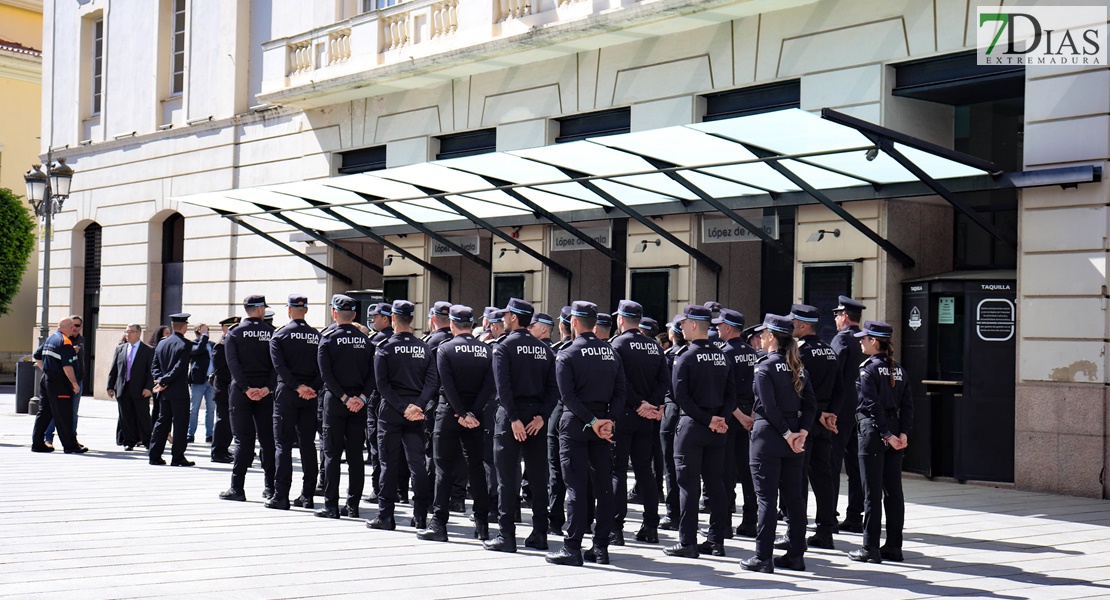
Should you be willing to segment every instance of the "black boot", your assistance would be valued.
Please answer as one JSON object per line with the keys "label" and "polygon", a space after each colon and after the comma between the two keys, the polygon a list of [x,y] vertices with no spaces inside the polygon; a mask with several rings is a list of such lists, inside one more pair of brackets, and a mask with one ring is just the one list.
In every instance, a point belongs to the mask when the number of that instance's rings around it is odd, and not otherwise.
{"label": "black boot", "polygon": [[375,516],[373,519],[366,522],[366,527],[371,529],[388,530],[390,531],[395,530],[396,526],[394,518],[383,519],[381,516]]}
{"label": "black boot", "polygon": [[774,573],[774,561],[770,558],[764,560],[754,556],[740,562],[741,566],[744,570],[766,573]]}
{"label": "black boot", "polygon": [[315,512],[315,516],[322,518],[339,519],[340,517],[339,510],[336,508],[325,507],[325,508]]}
{"label": "black boot", "polygon": [[787,535],[780,535],[775,538],[774,543],[774,548],[779,549],[786,550],[790,548],[790,543],[789,539]]}
{"label": "black boot", "polygon": [[684,545],[680,543],[664,548],[664,553],[669,556],[674,556],[688,558],[697,558],[700,556],[698,548],[696,544]]}
{"label": "black boot", "polygon": [[835,549],[835,545],[832,536],[828,534],[817,533],[807,539],[808,546],[813,547],[832,550]]}
{"label": "black boot", "polygon": [[863,547],[848,553],[848,558],[853,561],[858,562],[864,562],[878,564],[882,562],[881,551],[877,548]]}
{"label": "black boot", "polygon": [[584,552],[583,557],[584,561],[589,562],[593,562],[597,564],[610,564],[609,555],[607,547],[600,547],[594,546]]}
{"label": "black boot", "polygon": [[352,518],[360,518],[359,507],[350,505],[348,504],[340,509],[340,515]]}
{"label": "black boot", "polygon": [[229,488],[229,489],[219,494],[220,499],[242,502],[246,501],[244,490],[233,488]]}
{"label": "black boot", "polygon": [[623,546],[625,545],[624,535],[622,529],[614,529],[610,534],[610,545]]}
{"label": "black boot", "polygon": [[549,548],[546,533],[539,533],[534,531],[526,538],[525,547],[541,550],[546,550]]}
{"label": "black boot", "polygon": [[699,543],[696,547],[699,553],[704,554],[711,554],[714,556],[725,556],[725,552],[723,543],[714,543],[707,541]]}
{"label": "black boot", "polygon": [[736,529],[736,535],[743,537],[755,538],[757,534],[757,528],[755,520],[751,520],[745,519]]}
{"label": "black boot", "polygon": [[901,548],[895,548],[885,545],[880,548],[880,555],[882,559],[894,562],[904,562],[904,557]]}
{"label": "black boot", "polygon": [[515,553],[517,550],[515,537],[511,538],[506,538],[499,534],[498,536],[492,540],[483,542],[484,549],[491,551]]}
{"label": "black boot", "polygon": [[557,552],[546,554],[545,561],[551,564],[573,566],[581,566],[584,564],[581,550],[569,550],[565,546]]}
{"label": "black boot", "polygon": [[422,540],[446,542],[449,538],[444,524],[437,519],[433,518],[426,529],[419,529],[416,534],[417,538]]}
{"label": "black boot", "polygon": [[314,507],[314,499],[309,496],[302,495],[292,501],[292,505],[300,508],[313,509]]}
{"label": "black boot", "polygon": [[773,558],[773,565],[777,568],[799,571],[804,571],[805,567],[804,558],[800,555],[790,555],[788,554]]}
{"label": "black boot", "polygon": [[656,529],[644,526],[637,532],[635,540],[646,543],[658,543],[659,541],[658,534]]}
{"label": "black boot", "polygon": [[475,524],[474,537],[479,540],[485,541],[489,540],[489,532],[488,521],[475,519]]}
{"label": "black boot", "polygon": [[266,508],[281,510],[290,510],[290,502],[287,497],[276,495],[274,497],[268,500],[265,504]]}

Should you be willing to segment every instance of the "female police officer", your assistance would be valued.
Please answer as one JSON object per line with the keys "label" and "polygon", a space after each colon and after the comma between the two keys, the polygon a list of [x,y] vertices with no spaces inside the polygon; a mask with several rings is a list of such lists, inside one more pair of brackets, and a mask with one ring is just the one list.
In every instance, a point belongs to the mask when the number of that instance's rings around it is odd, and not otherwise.
{"label": "female police officer", "polygon": [[[857,383],[858,401],[857,412],[860,471],[864,493],[864,524],[863,547],[848,553],[853,561],[879,563],[884,559],[902,561],[902,534],[905,510],[901,479],[902,451],[907,445],[907,434],[912,427],[913,405],[908,379],[901,365],[893,360],[892,327],[883,322],[866,321],[861,331],[855,334],[867,359],[861,366]],[[883,504],[887,514],[887,543],[880,550],[879,543]]]}
{"label": "female police officer", "polygon": [[786,510],[793,516],[805,515],[803,479],[803,451],[806,438],[816,416],[816,399],[799,356],[793,334],[793,320],[787,317],[769,314],[765,318],[761,335],[762,347],[769,353],[755,366],[753,415],[754,423],[750,432],[750,464],[758,505],[756,555],[740,563],[745,570],[772,573],[776,567],[804,571],[806,518],[790,518],[788,526],[789,548],[784,556],[771,558],[775,536],[777,497],[780,485]]}

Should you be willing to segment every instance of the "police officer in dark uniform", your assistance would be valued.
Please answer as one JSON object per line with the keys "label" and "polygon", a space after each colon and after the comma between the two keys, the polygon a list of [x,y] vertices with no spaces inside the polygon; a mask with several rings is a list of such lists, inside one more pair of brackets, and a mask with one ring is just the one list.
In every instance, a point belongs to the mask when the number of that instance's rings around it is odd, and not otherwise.
{"label": "police officer in dark uniform", "polygon": [[[317,431],[320,441],[318,445],[318,482],[313,496],[324,496],[326,488],[326,470],[324,467],[326,446],[323,442],[323,428],[325,420],[325,409],[326,405],[322,400],[316,403],[317,409]],[[328,335],[338,327],[338,323],[333,320],[319,333],[322,336]],[[336,300],[341,294],[334,294],[328,306],[334,306]],[[370,322],[369,316],[370,312],[368,310],[368,322]]]}
{"label": "police officer in dark uniform", "polygon": [[[332,315],[336,325],[321,336],[317,352],[317,364],[324,390],[323,399],[325,418],[322,441],[325,451],[324,468],[325,478],[324,508],[315,513],[317,517],[338,519],[342,515],[358,518],[359,504],[365,481],[365,465],[362,452],[364,444],[368,398],[374,388],[374,376],[372,370],[372,348],[367,337],[353,324],[357,306],[354,300],[344,295],[335,295],[332,299]],[[346,452],[349,478],[346,501],[342,511],[339,506],[340,459]]]}
{"label": "police officer in dark uniform", "polygon": [[551,333],[554,327],[554,320],[550,315],[541,312],[534,315],[532,322],[527,329],[535,337],[549,346],[554,345],[551,337]]}
{"label": "police officer in dark uniform", "polygon": [[[79,392],[80,386],[74,366],[77,360],[71,337],[76,336],[77,329],[69,317],[61,320],[56,331],[50,335],[36,354],[41,363],[43,374],[41,388],[44,398],[34,422],[31,448],[33,452],[53,452],[54,448],[44,443],[45,433],[51,420],[56,420],[55,426],[65,453],[83,453],[89,450],[78,442],[73,426],[73,399]],[[185,428],[178,431],[183,443],[185,439]],[[187,387],[186,383],[186,427],[188,418]],[[185,373],[174,374],[185,382]],[[185,359],[186,365],[180,369],[187,369],[188,353],[186,349]],[[174,452],[174,457],[182,456],[185,448],[181,448],[181,454]],[[163,449],[166,441],[164,436],[162,442]]]}
{"label": "police officer in dark uniform", "polygon": [[[762,345],[769,353],[756,364],[753,384],[755,396],[753,408],[754,423],[751,432],[750,464],[758,503],[756,555],[741,562],[742,569],[772,573],[776,567],[794,570],[804,570],[806,520],[805,515],[803,454],[806,437],[815,420],[816,401],[793,337],[794,322],[790,317],[768,314],[765,318],[761,334]],[[777,498],[780,488],[789,514],[795,516],[788,521],[790,547],[784,556],[772,557],[775,535]]]}
{"label": "police officer in dark uniform", "polygon": [[[453,337],[450,327],[449,312],[452,303],[444,301],[436,301],[428,313],[428,333],[421,338],[432,353],[432,361],[435,362],[435,351],[438,346]],[[433,488],[436,476],[436,468],[434,458],[434,431],[436,424],[436,410],[439,400],[439,392],[432,394],[431,403],[426,412],[427,417],[423,422],[425,429],[425,463],[429,481]],[[455,473],[456,481],[465,481],[465,473]]]}
{"label": "police officer in dark uniform", "polygon": [[473,313],[471,307],[455,305],[448,310],[453,338],[439,345],[435,354],[441,398],[435,418],[436,423],[434,444],[436,471],[433,517],[427,529],[416,532],[419,539],[438,541],[447,541],[446,528],[455,470],[461,452],[466,464],[469,484],[474,500],[475,538],[488,540],[488,491],[482,459],[484,441],[480,417],[486,404],[492,401],[494,389],[492,366],[492,349],[472,336]]}
{"label": "police officer in dark uniform", "polygon": [[374,363],[375,378],[381,399],[378,417],[378,443],[382,466],[381,487],[378,497],[379,513],[367,523],[367,528],[389,530],[395,529],[394,511],[402,453],[406,459],[413,483],[413,517],[411,525],[417,529],[427,529],[426,517],[432,497],[424,461],[424,419],[433,417],[426,412],[435,404],[433,397],[438,389],[436,368],[431,351],[425,343],[413,335],[414,304],[406,300],[395,300],[391,306],[394,335],[376,348]]}
{"label": "police officer in dark uniform", "polygon": [[231,374],[227,364],[225,343],[227,335],[231,328],[239,324],[240,316],[234,316],[223,319],[219,322],[222,332],[221,339],[212,346],[212,360],[213,372],[209,377],[209,383],[214,387],[214,401],[216,408],[216,419],[211,447],[211,461],[217,463],[232,463],[234,459],[230,451],[232,439],[229,405],[229,390],[231,382]]}
{"label": "police officer in dark uniform", "polygon": [[754,422],[751,415],[754,398],[752,383],[754,376],[754,368],[759,356],[743,339],[742,333],[746,319],[741,312],[722,307],[718,326],[719,338],[725,344],[724,351],[730,360],[737,391],[737,405],[727,422],[729,428],[726,443],[726,486],[729,491],[730,502],[734,501],[736,480],[740,480],[742,491],[742,522],[736,529],[737,536],[756,537],[757,504],[749,464],[750,429]]}
{"label": "police officer in dark uniform", "polygon": [[615,453],[613,469],[613,488],[615,507],[615,522],[611,544],[624,546],[623,527],[628,512],[627,475],[630,458],[644,509],[642,526],[635,536],[639,542],[658,543],[658,489],[652,463],[656,424],[661,420],[664,397],[669,386],[670,374],[662,350],[654,339],[644,334],[639,327],[643,312],[642,304],[629,300],[619,302],[617,322],[620,333],[611,343],[620,358],[625,378],[626,406],[615,410],[620,424],[615,433]]}
{"label": "police officer in dark uniform", "polygon": [[[160,342],[155,350],[152,365],[152,373],[155,385],[153,389],[160,403],[159,417],[154,426],[149,453],[149,464],[164,465],[163,452],[172,425],[173,438],[171,466],[194,466],[194,462],[185,457],[189,411],[189,391],[187,375],[190,355],[195,343],[184,338],[189,316],[186,312],[170,315],[173,334]],[[197,343],[207,345],[207,334],[203,334]]]}
{"label": "police officer in dark uniform", "polygon": [[[615,510],[613,499],[613,457],[614,425],[618,415],[626,406],[626,379],[622,368],[620,355],[605,341],[595,335],[598,314],[596,304],[576,300],[571,306],[571,327],[577,338],[559,353],[556,364],[558,387],[564,410],[560,423],[560,459],[567,490],[568,527],[562,550],[546,555],[546,562],[553,564],[581,566],[584,559],[601,564],[609,564],[608,547],[613,526]],[[583,555],[581,548],[582,540],[587,529],[587,481],[592,478],[597,507],[592,548]]]}
{"label": "police officer in dark uniform", "polygon": [[[815,498],[816,508],[816,533],[807,540],[810,546],[827,549],[834,549],[832,535],[837,526],[836,509],[836,480],[840,473],[833,473],[831,460],[833,440],[837,430],[836,417],[844,401],[842,373],[835,351],[818,337],[815,329],[820,317],[818,308],[807,305],[793,305],[791,315],[795,322],[794,336],[797,340],[799,355],[806,370],[816,398],[817,420],[806,440],[806,446],[803,460]],[[783,538],[781,548],[786,548],[789,541]]]}
{"label": "police officer in dark uniform", "polygon": [[599,312],[597,316],[594,332],[598,339],[605,341],[608,341],[611,336],[614,320],[608,313]]}
{"label": "police officer in dark uniform", "polygon": [[[652,442],[653,460],[653,470],[655,474],[656,482],[657,496],[662,498],[664,487],[664,460],[660,434],[663,410],[661,410],[659,419],[653,423],[653,438]],[[658,338],[660,331],[658,322],[650,317],[643,317],[640,322],[640,328],[644,335],[660,343]],[[629,493],[629,501],[639,501],[632,498],[638,498],[638,483]],[[669,364],[665,358],[665,363],[668,369],[667,384],[664,390],[664,394],[669,390],[670,382]],[[661,349],[665,348],[660,344]]]}
{"label": "police officer in dark uniform", "polygon": [[313,488],[318,476],[318,466],[315,446],[318,393],[322,385],[318,363],[320,333],[304,321],[308,308],[308,298],[299,294],[290,294],[287,303],[288,323],[273,334],[270,343],[270,355],[278,379],[273,420],[276,452],[275,495],[265,504],[269,508],[287,510],[290,505],[289,495],[292,481],[292,449],[299,445],[303,477],[301,495],[293,501],[296,506],[310,509],[314,507]]}
{"label": "police officer in dark uniform", "polygon": [[229,395],[232,430],[237,442],[233,465],[231,487],[219,496],[224,500],[246,501],[244,486],[246,472],[253,461],[256,436],[261,448],[261,462],[264,473],[264,499],[273,497],[274,482],[273,391],[276,387],[276,376],[270,356],[270,342],[274,329],[262,319],[267,305],[264,295],[250,295],[244,299],[244,309],[248,317],[226,335],[226,356],[232,379]]}
{"label": "police officer in dark uniform", "polygon": [[[905,511],[901,469],[909,432],[913,424],[913,401],[908,377],[901,365],[893,359],[892,328],[888,323],[867,320],[860,332],[854,333],[868,359],[860,366],[857,383],[858,401],[857,410],[860,470],[864,492],[864,531],[862,548],[849,552],[848,556],[852,561],[878,563],[884,560],[903,561],[902,548]],[[882,513],[885,507],[887,522],[887,543],[879,548]]]}
{"label": "police officer in dark uniform", "polygon": [[[533,306],[524,300],[511,298],[502,316],[502,321],[508,333],[493,349],[493,366],[498,405],[494,438],[494,459],[498,480],[498,516],[499,534],[495,539],[482,543],[488,551],[516,552],[515,521],[516,508],[521,489],[521,460],[522,456],[529,472],[537,474],[545,473],[548,466],[546,431],[546,420],[553,410],[558,396],[558,388],[555,377],[555,357],[552,349],[532,336],[526,329],[534,313]],[[545,477],[536,477],[531,487],[533,518],[533,530],[524,543],[528,547],[542,550],[547,549],[548,521],[548,486]]]}
{"label": "police officer in dark uniform", "polygon": [[834,438],[832,453],[832,468],[838,499],[839,493],[841,465],[846,473],[848,482],[848,501],[844,520],[837,526],[840,532],[863,533],[863,516],[864,502],[858,460],[858,441],[855,414],[857,403],[856,384],[859,374],[859,367],[865,357],[854,334],[859,332],[862,313],[867,307],[847,296],[839,296],[839,305],[833,311],[838,332],[829,344],[837,354],[842,373],[844,398],[841,410],[836,417],[837,432]]}
{"label": "police officer in dark uniform", "polygon": [[[711,311],[704,306],[687,305],[678,321],[684,337],[690,341],[690,347],[675,360],[672,375],[672,385],[675,402],[682,411],[676,431],[674,451],[680,499],[679,543],[664,549],[667,555],[695,558],[703,551],[718,556],[724,556],[724,539],[730,527],[725,485],[724,454],[728,427],[726,419],[736,407],[736,392],[734,375],[727,356],[708,339]],[[710,524],[707,542],[696,544],[698,506],[703,478],[707,494],[707,504],[710,510]]]}
{"label": "police officer in dark uniform", "polygon": [[[364,499],[370,502],[376,502],[380,491],[381,479],[381,467],[380,454],[378,446],[378,414],[380,410],[381,398],[379,393],[375,389],[369,399],[367,414],[366,446],[371,466],[371,487],[372,493]],[[370,338],[372,357],[376,348],[393,336],[394,331],[392,325],[392,304],[383,302],[371,306],[368,312],[368,323],[374,331]],[[407,490],[407,485],[400,486]]]}
{"label": "police officer in dark uniform", "polygon": [[[563,530],[566,520],[565,506],[566,494],[566,489],[562,473],[560,458],[559,425],[564,408],[561,401],[557,401],[548,421],[547,439],[549,472],[549,534],[559,537],[564,535]],[[570,306],[563,306],[558,319],[559,332],[561,336],[560,340],[551,345],[552,350],[556,355],[574,340],[570,327]]]}
{"label": "police officer in dark uniform", "polygon": [[[665,503],[666,513],[660,521],[659,528],[667,530],[677,530],[679,525],[680,498],[675,459],[675,436],[679,418],[679,409],[674,399],[674,389],[669,383],[665,397],[664,411],[660,426],[661,445],[664,458],[663,468],[666,487]],[[673,379],[674,363],[677,357],[689,349],[689,345],[681,331],[682,315],[675,315],[671,322],[666,324],[672,344],[664,353]]]}

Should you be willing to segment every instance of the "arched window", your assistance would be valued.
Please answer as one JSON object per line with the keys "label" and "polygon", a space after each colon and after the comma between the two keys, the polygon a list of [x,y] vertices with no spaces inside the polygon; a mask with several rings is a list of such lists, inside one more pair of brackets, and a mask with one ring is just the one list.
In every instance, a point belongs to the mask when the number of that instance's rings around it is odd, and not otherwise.
{"label": "arched window", "polygon": [[96,333],[99,323],[101,280],[102,227],[95,221],[86,226],[83,232],[84,244],[84,271],[81,283],[80,297],[82,298],[81,313],[83,324],[81,333],[85,340],[84,345],[81,350],[84,379],[84,389],[92,391],[94,385]]}
{"label": "arched window", "polygon": [[184,217],[178,213],[173,213],[162,222],[162,237],[161,252],[162,274],[160,319],[159,324],[170,324],[169,314],[179,313],[182,309],[183,265],[184,230]]}

